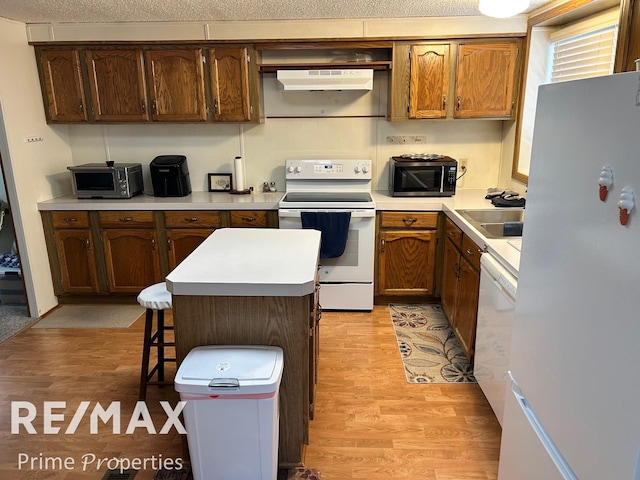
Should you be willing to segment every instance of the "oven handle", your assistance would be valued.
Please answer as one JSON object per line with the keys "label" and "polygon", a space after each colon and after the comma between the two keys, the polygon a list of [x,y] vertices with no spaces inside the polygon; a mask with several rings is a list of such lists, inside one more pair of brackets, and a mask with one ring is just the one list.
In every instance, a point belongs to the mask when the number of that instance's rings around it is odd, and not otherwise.
{"label": "oven handle", "polygon": [[287,210],[279,209],[278,212],[278,216],[282,218],[298,218],[301,216],[301,212],[305,211],[308,212],[350,212],[352,218],[375,218],[375,210],[357,210],[357,211],[345,209],[334,209],[328,210],[316,209],[298,210],[300,209],[292,210]]}

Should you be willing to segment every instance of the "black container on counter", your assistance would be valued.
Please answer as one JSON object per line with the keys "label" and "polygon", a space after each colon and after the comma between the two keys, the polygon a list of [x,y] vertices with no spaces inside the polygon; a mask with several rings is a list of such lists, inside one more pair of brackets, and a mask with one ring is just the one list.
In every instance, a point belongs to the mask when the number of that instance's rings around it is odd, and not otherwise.
{"label": "black container on counter", "polygon": [[191,194],[191,187],[186,156],[180,155],[163,155],[154,158],[150,164],[150,169],[153,188],[154,196],[159,197],[181,197]]}

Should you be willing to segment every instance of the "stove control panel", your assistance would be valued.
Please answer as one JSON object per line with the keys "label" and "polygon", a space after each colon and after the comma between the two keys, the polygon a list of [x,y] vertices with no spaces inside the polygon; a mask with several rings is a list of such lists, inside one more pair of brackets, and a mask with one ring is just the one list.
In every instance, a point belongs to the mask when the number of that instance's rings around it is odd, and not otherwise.
{"label": "stove control panel", "polygon": [[292,179],[320,179],[324,178],[329,179],[360,179],[367,180],[372,178],[372,160],[341,159],[331,160],[287,160],[285,167],[285,176],[287,180]]}

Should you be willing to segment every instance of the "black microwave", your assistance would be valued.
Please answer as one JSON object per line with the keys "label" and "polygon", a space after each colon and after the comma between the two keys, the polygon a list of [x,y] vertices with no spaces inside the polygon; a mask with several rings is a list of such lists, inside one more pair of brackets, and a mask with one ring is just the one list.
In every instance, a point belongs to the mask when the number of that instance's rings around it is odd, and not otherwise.
{"label": "black microwave", "polygon": [[407,155],[391,158],[389,164],[390,168],[389,177],[389,191],[392,196],[402,197],[421,196],[451,196],[455,194],[457,175],[457,161],[447,156],[430,154],[428,155]]}
{"label": "black microwave", "polygon": [[127,199],[139,194],[143,193],[143,177],[141,164],[131,163],[117,164],[109,160],[105,163],[92,163],[66,167],[71,173],[74,194],[80,199]]}

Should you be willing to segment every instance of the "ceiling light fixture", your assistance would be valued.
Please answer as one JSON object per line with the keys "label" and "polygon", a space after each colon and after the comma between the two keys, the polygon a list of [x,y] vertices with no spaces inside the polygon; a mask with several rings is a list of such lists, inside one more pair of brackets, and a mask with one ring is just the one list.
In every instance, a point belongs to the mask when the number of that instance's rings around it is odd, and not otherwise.
{"label": "ceiling light fixture", "polygon": [[479,9],[482,14],[493,17],[502,18],[510,17],[521,13],[529,7],[529,0],[479,0]]}

